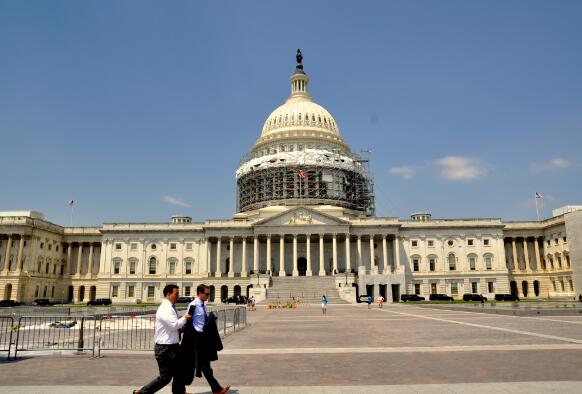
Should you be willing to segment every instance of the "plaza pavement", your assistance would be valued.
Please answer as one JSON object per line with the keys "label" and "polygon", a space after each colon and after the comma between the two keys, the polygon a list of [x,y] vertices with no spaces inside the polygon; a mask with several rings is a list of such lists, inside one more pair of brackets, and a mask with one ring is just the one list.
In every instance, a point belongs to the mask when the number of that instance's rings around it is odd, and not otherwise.
{"label": "plaza pavement", "polygon": [[[492,392],[525,393],[539,392],[582,393],[582,316],[511,316],[432,308],[401,304],[388,305],[381,309],[375,307],[369,311],[365,305],[330,305],[327,316],[322,316],[318,305],[304,306],[298,309],[267,310],[263,308],[248,314],[250,326],[224,339],[225,350],[219,353],[219,361],[213,363],[214,373],[222,384],[233,384],[233,393],[421,393]],[[0,393],[129,393],[157,375],[157,368],[152,352],[136,353],[107,353],[100,359],[74,355],[29,357],[13,362],[0,362]],[[204,379],[198,379],[187,390],[192,393],[210,393]],[[171,393],[168,387],[161,393]]]}

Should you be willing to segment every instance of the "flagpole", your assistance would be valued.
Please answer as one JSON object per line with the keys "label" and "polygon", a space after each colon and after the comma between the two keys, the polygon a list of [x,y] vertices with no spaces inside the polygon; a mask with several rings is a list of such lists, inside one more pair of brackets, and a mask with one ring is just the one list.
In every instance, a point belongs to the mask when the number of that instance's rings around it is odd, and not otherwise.
{"label": "flagpole", "polygon": [[70,209],[71,207],[70,214],[70,227],[73,227],[73,216],[74,204],[70,204]]}
{"label": "flagpole", "polygon": [[540,219],[539,215],[538,198],[536,194],[535,193],[534,197],[536,208],[537,221],[541,220]]}

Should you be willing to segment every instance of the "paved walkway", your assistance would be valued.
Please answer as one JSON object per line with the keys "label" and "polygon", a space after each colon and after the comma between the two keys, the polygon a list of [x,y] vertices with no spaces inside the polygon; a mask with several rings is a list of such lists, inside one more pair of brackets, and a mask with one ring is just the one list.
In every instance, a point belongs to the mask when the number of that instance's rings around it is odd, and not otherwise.
{"label": "paved walkway", "polygon": [[[293,310],[260,310],[249,314],[249,327],[224,339],[225,349],[213,365],[217,377],[222,384],[232,384],[234,393],[313,393],[488,392],[547,392],[574,393],[582,392],[582,316],[522,317],[454,311],[397,304],[369,310],[365,305],[334,305],[329,307],[327,316],[322,316],[318,307],[314,306]],[[129,393],[156,375],[157,367],[152,354],[147,352],[136,354],[106,353],[103,358],[94,359],[84,356],[47,356],[26,358],[13,362],[0,363],[0,393]],[[197,380],[188,390],[193,393],[209,393],[205,381]]]}

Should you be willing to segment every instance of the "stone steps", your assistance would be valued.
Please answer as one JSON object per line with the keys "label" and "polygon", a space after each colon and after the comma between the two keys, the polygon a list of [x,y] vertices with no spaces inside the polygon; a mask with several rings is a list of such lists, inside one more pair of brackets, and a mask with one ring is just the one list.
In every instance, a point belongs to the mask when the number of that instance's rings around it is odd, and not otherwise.
{"label": "stone steps", "polygon": [[272,277],[272,287],[267,289],[267,296],[265,302],[284,302],[291,301],[293,297],[300,297],[301,302],[319,303],[325,294],[329,303],[337,304],[348,303],[341,298],[335,284],[335,279],[332,277],[324,277],[314,276],[312,277]]}

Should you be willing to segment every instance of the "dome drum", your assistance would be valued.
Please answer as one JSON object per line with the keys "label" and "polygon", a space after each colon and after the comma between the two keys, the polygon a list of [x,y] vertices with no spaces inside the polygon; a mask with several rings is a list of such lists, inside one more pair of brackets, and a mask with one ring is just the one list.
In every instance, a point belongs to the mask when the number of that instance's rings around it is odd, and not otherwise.
{"label": "dome drum", "polygon": [[343,207],[369,214],[373,214],[373,199],[372,186],[367,172],[340,166],[298,165],[272,166],[264,167],[260,169],[243,172],[237,178],[237,212],[243,212],[273,205],[330,205]]}

